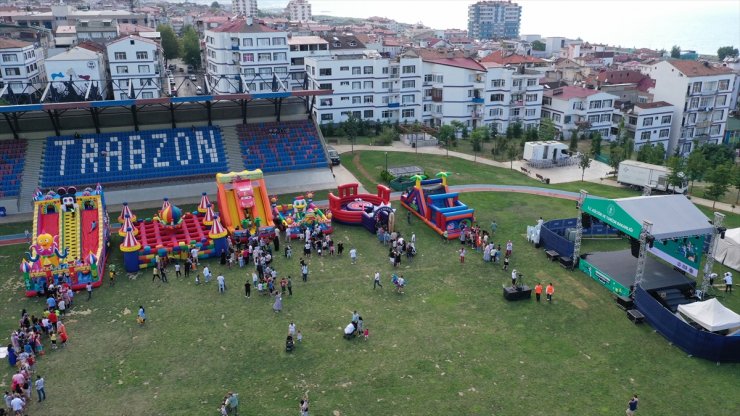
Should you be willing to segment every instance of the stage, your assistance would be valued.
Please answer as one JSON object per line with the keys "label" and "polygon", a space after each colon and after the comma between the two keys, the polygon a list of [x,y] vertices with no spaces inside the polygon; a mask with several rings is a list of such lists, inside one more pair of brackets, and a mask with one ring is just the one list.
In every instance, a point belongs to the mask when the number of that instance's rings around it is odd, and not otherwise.
{"label": "stage", "polygon": [[[634,284],[634,278],[637,265],[637,258],[633,257],[629,249],[624,251],[587,253],[582,256],[578,268],[619,296],[630,296],[630,287]],[[695,287],[695,281],[685,276],[671,267],[648,256],[646,260],[642,286],[646,291],[661,290],[674,288],[680,290]]]}

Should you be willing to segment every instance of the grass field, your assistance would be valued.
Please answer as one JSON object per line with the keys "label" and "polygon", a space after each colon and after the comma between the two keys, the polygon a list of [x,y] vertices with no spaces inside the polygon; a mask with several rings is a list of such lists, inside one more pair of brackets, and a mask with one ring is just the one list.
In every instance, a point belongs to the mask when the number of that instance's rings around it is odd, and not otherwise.
{"label": "grass field", "polygon": [[[97,289],[89,302],[81,295],[67,321],[70,342],[66,350],[52,351],[38,363],[38,372],[46,377],[48,399],[42,406],[32,404],[30,415],[217,415],[216,407],[228,389],[240,393],[240,415],[294,415],[301,397],[308,390],[314,415],[621,415],[632,393],[641,395],[641,413],[652,415],[739,415],[740,367],[689,358],[646,325],[633,326],[602,287],[579,272],[565,272],[524,241],[525,227],[541,215],[551,218],[573,215],[573,202],[518,194],[476,193],[462,196],[484,224],[494,217],[500,222],[497,241],[514,240],[515,252],[512,263],[530,281],[554,282],[556,289],[554,304],[504,301],[500,289],[510,275],[470,254],[461,266],[455,251],[460,244],[445,243],[418,221],[399,224],[403,233],[416,232],[420,256],[398,270],[410,281],[404,296],[390,288],[387,250],[362,228],[336,226],[335,238],[359,249],[359,264],[352,266],[346,258],[311,258],[309,283],[300,282],[298,259],[276,258],[278,272],[294,276],[294,296],[285,299],[283,313],[275,314],[268,298],[244,298],[243,285],[249,269],[224,270],[215,260],[209,263],[216,273],[225,272],[228,292],[219,296],[214,283],[198,286],[169,274],[170,284],[152,283],[149,270],[136,280],[120,279],[116,286]],[[22,307],[38,314],[44,301],[22,297],[18,263],[21,247],[0,247],[0,269],[8,278],[0,287],[0,332],[10,334]],[[370,341],[342,339],[341,332],[355,309],[361,313],[371,334]],[[295,321],[305,338],[291,355],[283,351],[289,321]],[[584,250],[614,249],[622,243],[615,241],[586,241]],[[143,328],[134,323],[137,306],[145,305],[149,320]],[[372,290],[372,273],[381,271],[385,288]],[[722,300],[730,307],[740,311],[740,294]],[[11,370],[5,367],[0,376],[7,386]],[[115,250],[110,260],[121,267],[121,255]]]}

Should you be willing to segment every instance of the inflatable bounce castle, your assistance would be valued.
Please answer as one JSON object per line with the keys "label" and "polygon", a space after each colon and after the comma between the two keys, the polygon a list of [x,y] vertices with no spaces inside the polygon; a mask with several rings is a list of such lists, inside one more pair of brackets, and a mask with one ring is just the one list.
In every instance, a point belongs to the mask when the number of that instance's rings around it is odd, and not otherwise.
{"label": "inflatable bounce castle", "polygon": [[318,225],[324,234],[330,234],[333,230],[331,223],[332,213],[328,210],[325,212],[318,208],[313,201],[313,193],[309,192],[304,196],[302,195],[295,198],[292,204],[277,204],[277,197],[273,196],[270,200],[273,212],[273,218],[283,226],[291,239],[298,239],[306,228],[312,228]]}
{"label": "inflatable bounce castle", "polygon": [[45,195],[39,188],[34,195],[34,205],[32,243],[21,264],[27,296],[35,296],[44,293],[49,284],[67,284],[74,290],[84,289],[87,283],[92,282],[93,287],[100,287],[107,255],[107,243],[109,239],[109,220],[106,210],[102,187],[98,185],[95,189],[89,188],[79,192],[75,187],[60,188],[56,191],[48,191]]}
{"label": "inflatable bounce castle", "polygon": [[328,198],[333,219],[340,223],[364,226],[370,233],[375,233],[379,226],[391,231],[394,229],[394,210],[390,205],[390,189],[383,185],[377,185],[377,195],[358,193],[359,186],[356,182],[338,186],[338,197],[329,192]]}
{"label": "inflatable bounce castle", "polygon": [[400,201],[403,206],[425,222],[430,227],[442,236],[447,231],[447,239],[453,239],[458,238],[463,227],[470,227],[474,221],[474,211],[458,199],[459,194],[449,192],[447,184],[448,172],[439,172],[436,179],[427,179],[419,174],[411,178],[416,180],[415,185],[402,194]]}
{"label": "inflatable bounce castle", "polygon": [[218,204],[220,208],[222,224],[231,232],[238,236],[247,232],[251,235],[257,234],[263,237],[268,237],[274,234],[274,228],[272,210],[269,204],[269,200],[261,169],[247,170],[216,175],[218,191]]}

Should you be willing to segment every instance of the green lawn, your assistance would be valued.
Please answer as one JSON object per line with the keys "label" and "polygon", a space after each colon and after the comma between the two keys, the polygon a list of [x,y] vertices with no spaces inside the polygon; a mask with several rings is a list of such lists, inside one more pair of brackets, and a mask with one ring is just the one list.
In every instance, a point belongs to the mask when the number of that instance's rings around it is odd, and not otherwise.
{"label": "green lawn", "polygon": [[[603,287],[580,272],[567,272],[547,260],[543,253],[524,242],[525,227],[541,215],[551,219],[573,215],[571,201],[517,194],[479,193],[463,195],[483,224],[495,216],[500,226],[497,241],[513,240],[516,248],[512,263],[530,281],[554,282],[556,289],[554,304],[504,301],[500,289],[510,275],[470,254],[462,267],[458,262],[455,242],[445,243],[417,219],[410,226],[399,220],[402,233],[416,232],[420,256],[397,271],[410,281],[404,296],[389,288],[390,266],[386,258],[387,250],[362,228],[337,225],[334,238],[359,249],[359,264],[352,266],[346,258],[311,258],[309,283],[294,279],[294,296],[285,300],[282,314],[274,314],[268,298],[244,298],[242,285],[248,270],[226,270],[211,260],[214,273],[224,272],[229,290],[220,296],[214,284],[198,286],[170,274],[170,284],[152,283],[149,271],[133,281],[124,278],[113,288],[101,287],[89,302],[80,295],[67,321],[70,343],[65,350],[51,351],[37,364],[38,372],[46,377],[48,398],[43,407],[33,403],[29,414],[132,415],[217,415],[216,406],[228,389],[240,393],[242,415],[279,415],[296,413],[300,397],[308,390],[313,415],[621,415],[632,393],[640,394],[642,413],[652,415],[739,415],[738,392],[740,365],[720,365],[687,356],[646,325],[633,326]],[[8,278],[1,287],[0,332],[7,334],[14,328],[22,307],[38,314],[44,302],[22,297],[18,263],[21,247],[0,247],[0,268]],[[349,321],[352,311],[358,309],[371,333],[369,341],[342,339],[341,330]],[[295,321],[305,338],[294,353],[284,353],[284,341],[289,321]],[[292,260],[276,257],[279,273],[299,276],[297,255]],[[620,248],[618,241],[585,241],[584,250]],[[137,327],[134,316],[139,305],[145,305],[149,319],[145,327]],[[372,275],[377,269],[383,273],[384,289],[372,290]],[[740,294],[723,299],[729,307],[740,311]],[[115,249],[110,261],[121,265],[121,256]],[[11,372],[6,368],[0,375],[7,386]],[[488,182],[506,179],[503,173]]]}

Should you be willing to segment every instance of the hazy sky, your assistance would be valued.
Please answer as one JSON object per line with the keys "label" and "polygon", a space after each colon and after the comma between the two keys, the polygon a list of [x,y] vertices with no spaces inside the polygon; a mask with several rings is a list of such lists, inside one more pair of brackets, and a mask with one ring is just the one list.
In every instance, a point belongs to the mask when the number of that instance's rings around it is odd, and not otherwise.
{"label": "hazy sky", "polygon": [[[521,0],[516,2],[523,7],[521,34],[537,34],[548,36],[580,37],[586,40],[628,47],[637,46],[668,49],[676,43],[684,49],[694,49],[702,53],[715,53],[719,46],[733,45],[740,48],[740,0],[700,0],[696,1],[680,0],[624,0],[620,1],[606,0]],[[314,14],[357,17],[382,16],[409,23],[421,22],[435,28],[467,28],[467,6],[475,1],[468,0],[310,0]],[[257,0],[260,8],[283,7],[287,4],[287,0]]]}

